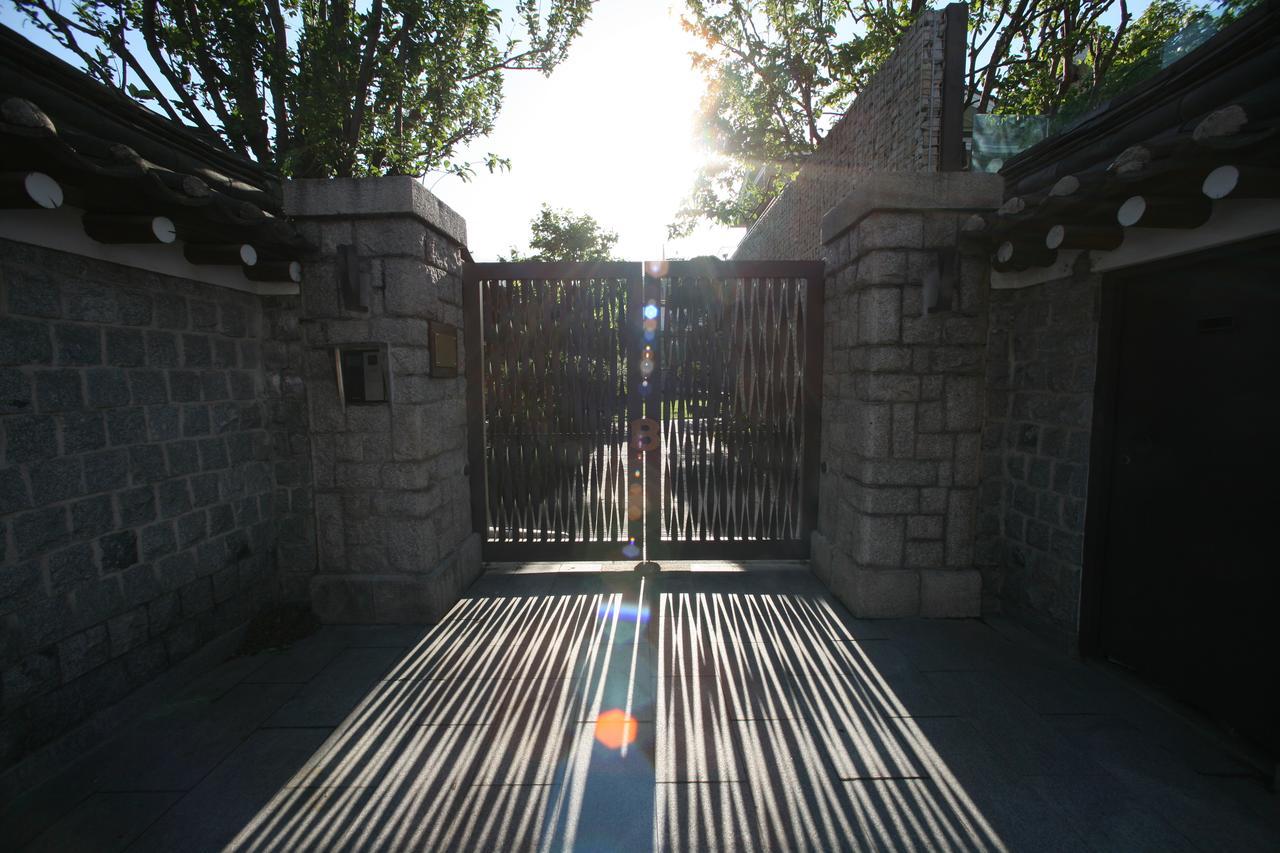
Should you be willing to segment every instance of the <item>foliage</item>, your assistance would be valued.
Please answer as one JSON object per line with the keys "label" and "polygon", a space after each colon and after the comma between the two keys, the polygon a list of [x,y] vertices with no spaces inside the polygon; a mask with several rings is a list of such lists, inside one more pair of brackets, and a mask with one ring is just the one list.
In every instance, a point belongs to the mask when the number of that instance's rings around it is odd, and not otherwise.
{"label": "foliage", "polygon": [[[220,136],[233,150],[297,177],[416,174],[440,168],[467,177],[474,166],[451,160],[459,145],[490,132],[502,99],[502,72],[512,70],[550,71],[562,58],[590,12],[592,0],[517,0],[513,35],[503,36],[503,16],[483,0],[111,0],[77,0],[70,12],[61,12],[57,0],[11,0],[19,10],[81,59],[93,77],[158,105],[169,117],[193,124],[208,136]],[[492,153],[484,159],[490,171],[507,163]]]}
{"label": "foliage", "polygon": [[617,233],[605,229],[589,214],[576,214],[570,210],[557,210],[543,204],[538,214],[531,222],[530,228],[529,253],[522,255],[513,247],[510,256],[501,259],[509,261],[601,261],[616,260],[612,251],[618,239]]}
{"label": "foliage", "polygon": [[[688,0],[683,23],[704,45],[692,58],[709,83],[702,105],[703,144],[714,157],[701,171],[670,230],[673,236],[689,233],[700,218],[729,225],[747,225],[778,194],[891,53],[905,31],[928,8],[922,0]],[[1207,19],[1206,7],[1183,0],[1157,0],[1134,21],[1128,0],[970,0],[965,77],[967,104],[977,112],[1050,115],[1074,113],[1148,75],[1167,41],[1185,25]],[[1224,17],[1236,16],[1260,0],[1223,0]],[[1109,12],[1115,26],[1101,23]]]}
{"label": "foliage", "polygon": [[1020,37],[1010,51],[1014,61],[998,84],[990,111],[1010,115],[1046,115],[1062,121],[1076,117],[1101,99],[1122,92],[1159,70],[1166,45],[1193,23],[1210,21],[1207,7],[1193,5],[1183,0],[1155,0],[1138,18],[1130,22],[1123,7],[1120,24],[1114,29],[1091,20],[1088,25],[1066,30],[1075,36],[1063,36],[1064,25],[1059,15],[1046,15],[1041,25],[1050,29],[1037,40]]}

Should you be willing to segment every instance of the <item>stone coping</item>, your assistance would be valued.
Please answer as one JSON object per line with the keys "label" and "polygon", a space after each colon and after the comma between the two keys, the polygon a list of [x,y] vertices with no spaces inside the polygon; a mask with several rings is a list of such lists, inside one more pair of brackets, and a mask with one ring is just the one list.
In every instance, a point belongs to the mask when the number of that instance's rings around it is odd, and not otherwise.
{"label": "stone coping", "polygon": [[879,172],[868,174],[858,179],[856,187],[823,216],[821,230],[822,243],[828,243],[855,226],[873,211],[927,210],[978,211],[994,210],[1003,203],[1003,179],[999,174],[967,172]]}
{"label": "stone coping", "polygon": [[436,197],[411,175],[378,177],[303,179],[285,181],[284,186],[284,210],[290,217],[341,217],[346,218],[409,215],[416,217],[457,245],[465,247],[467,240],[465,219]]}

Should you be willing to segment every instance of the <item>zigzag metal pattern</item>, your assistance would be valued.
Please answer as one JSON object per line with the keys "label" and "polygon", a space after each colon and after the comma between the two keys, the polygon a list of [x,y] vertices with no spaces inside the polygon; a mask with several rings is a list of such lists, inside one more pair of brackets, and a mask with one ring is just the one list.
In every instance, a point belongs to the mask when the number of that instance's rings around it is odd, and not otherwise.
{"label": "zigzag metal pattern", "polygon": [[626,542],[627,532],[627,364],[626,335],[628,283],[625,278],[497,279],[481,281],[485,400],[486,516],[489,542]]}
{"label": "zigzag metal pattern", "polygon": [[789,278],[672,278],[662,279],[665,313],[659,353],[662,367],[661,412],[663,440],[662,540],[675,542],[793,540],[803,537],[800,507],[805,447],[804,397],[806,290],[802,280]]}

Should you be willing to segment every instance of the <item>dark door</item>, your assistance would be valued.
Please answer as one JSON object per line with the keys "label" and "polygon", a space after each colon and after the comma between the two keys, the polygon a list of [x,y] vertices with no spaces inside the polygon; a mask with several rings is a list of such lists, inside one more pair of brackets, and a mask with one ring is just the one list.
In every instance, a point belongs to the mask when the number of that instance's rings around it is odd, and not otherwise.
{"label": "dark door", "polygon": [[1118,324],[1113,437],[1102,590],[1101,642],[1104,653],[1270,750],[1280,752],[1280,665],[1277,660],[1280,554],[1280,321],[1280,243],[1272,239],[1108,277],[1107,285],[1118,289]]}

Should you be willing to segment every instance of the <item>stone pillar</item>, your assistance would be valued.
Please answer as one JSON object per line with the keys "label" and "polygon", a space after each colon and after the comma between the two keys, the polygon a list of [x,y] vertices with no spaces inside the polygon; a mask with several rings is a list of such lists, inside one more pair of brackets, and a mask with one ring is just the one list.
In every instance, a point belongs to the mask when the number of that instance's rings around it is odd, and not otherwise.
{"label": "stone pillar", "polygon": [[[471,529],[467,459],[461,266],[466,237],[464,221],[410,176],[296,181],[286,185],[285,209],[320,252],[303,267],[301,327],[306,348],[305,365],[318,547],[317,571],[310,581],[311,604],[324,622],[418,623],[438,620],[480,572],[480,539]],[[354,345],[378,349],[385,372],[387,402],[355,405],[340,399],[334,350]],[[452,325],[458,331],[457,376],[433,377],[429,334],[431,323]]]}
{"label": "stone pillar", "polygon": [[[977,616],[980,608],[980,574],[974,567],[975,512],[979,472],[986,331],[986,257],[967,253],[959,240],[960,225],[972,212],[995,209],[1001,202],[1001,178],[975,173],[874,173],[824,217],[822,234],[827,262],[822,464],[819,521],[813,544],[815,572],[858,617]],[[925,301],[936,289],[949,304],[925,308]]]}

